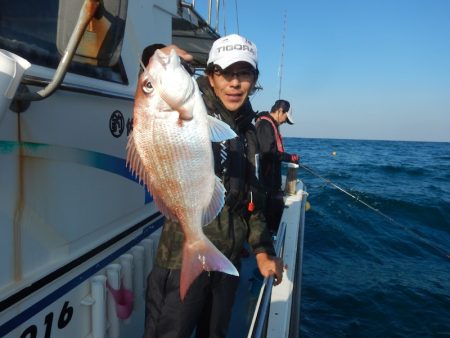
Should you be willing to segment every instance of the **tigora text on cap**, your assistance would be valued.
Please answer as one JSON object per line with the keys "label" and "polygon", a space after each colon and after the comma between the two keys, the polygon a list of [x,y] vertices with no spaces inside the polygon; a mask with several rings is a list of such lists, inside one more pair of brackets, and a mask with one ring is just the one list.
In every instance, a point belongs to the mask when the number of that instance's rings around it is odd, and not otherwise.
{"label": "tigora text on cap", "polygon": [[217,48],[217,52],[219,53],[223,51],[227,51],[238,50],[248,51],[254,55],[255,55],[254,49],[247,45],[239,44],[233,44],[229,45],[223,46]]}

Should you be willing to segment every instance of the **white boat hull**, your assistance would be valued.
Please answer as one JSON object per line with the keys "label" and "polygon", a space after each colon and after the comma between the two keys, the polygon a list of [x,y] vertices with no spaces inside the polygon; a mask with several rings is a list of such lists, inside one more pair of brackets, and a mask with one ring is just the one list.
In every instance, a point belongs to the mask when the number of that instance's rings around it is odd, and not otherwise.
{"label": "white boat hull", "polygon": [[[163,219],[145,188],[130,173],[125,164],[127,137],[131,130],[134,93],[139,72],[139,59],[144,48],[155,43],[176,43],[194,55],[194,65],[204,68],[210,46],[218,36],[185,1],[147,0],[128,0],[123,37],[117,45],[122,46],[118,65],[97,67],[95,63],[77,64],[78,72],[69,71],[51,95],[21,108],[19,113],[10,108],[11,99],[2,92],[4,88],[11,90],[6,77],[15,75],[13,71],[5,73],[4,63],[0,63],[0,83],[0,144],[0,337],[15,338],[95,338],[140,337],[144,329],[145,304],[144,297],[146,278],[152,267],[159,232]],[[41,92],[53,79],[57,65],[53,61],[63,59],[58,43],[65,40],[59,28],[75,18],[79,12],[70,12],[83,0],[43,0],[38,3],[31,0],[19,0],[2,6],[0,30],[0,48],[29,59],[31,65],[20,82],[32,93]],[[114,4],[126,4],[126,0],[110,0]],[[248,327],[237,328],[246,337]],[[66,9],[58,13],[58,6]]]}

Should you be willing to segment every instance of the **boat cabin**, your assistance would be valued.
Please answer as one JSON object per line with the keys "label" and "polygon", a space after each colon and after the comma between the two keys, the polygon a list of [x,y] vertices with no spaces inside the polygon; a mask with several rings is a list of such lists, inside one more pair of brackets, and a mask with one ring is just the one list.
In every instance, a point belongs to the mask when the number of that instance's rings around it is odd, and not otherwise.
{"label": "boat cabin", "polygon": [[[158,0],[19,0],[3,2],[0,14],[0,268],[0,336],[9,338],[62,337],[71,338],[140,337],[143,330],[145,280],[152,267],[163,217],[153,202],[152,197],[125,166],[127,137],[132,128],[132,111],[141,54],[145,47],[154,43],[176,44],[194,56],[193,66],[200,72],[205,66],[210,47],[219,34],[210,19],[218,8],[219,1],[203,1],[209,15],[200,16],[196,2]],[[291,198],[286,233],[295,225],[294,234],[282,238],[296,239],[295,250],[284,244],[284,253],[294,254],[296,262],[301,251],[304,199],[303,188],[299,185],[299,192]],[[232,337],[247,336],[259,296],[262,287],[270,282],[251,282],[241,289],[242,295],[251,295],[246,308],[241,308],[247,317],[236,316]],[[269,316],[268,312],[252,325],[266,331]],[[290,298],[296,289],[293,277],[288,277]],[[284,302],[284,295],[269,306],[264,307],[268,310]],[[250,262],[246,281],[254,278]],[[299,275],[300,263],[297,267],[287,271]],[[290,314],[295,307],[295,299],[287,310]],[[271,302],[267,295],[258,302]]]}

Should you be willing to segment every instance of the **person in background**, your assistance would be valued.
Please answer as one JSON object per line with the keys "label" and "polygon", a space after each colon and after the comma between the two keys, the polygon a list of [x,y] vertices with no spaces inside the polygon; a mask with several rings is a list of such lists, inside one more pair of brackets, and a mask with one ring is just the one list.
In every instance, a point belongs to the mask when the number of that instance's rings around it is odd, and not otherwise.
{"label": "person in background", "polygon": [[289,102],[285,100],[277,100],[274,104],[269,112],[262,112],[257,116],[256,125],[257,134],[260,150],[260,175],[267,194],[265,214],[270,231],[274,234],[277,232],[283,211],[284,205],[283,192],[281,187],[282,181],[281,176],[281,162],[299,163],[299,155],[285,152],[281,132],[280,134],[279,126],[286,122],[291,125],[294,124]]}
{"label": "person in background", "polygon": [[[225,206],[214,220],[203,228],[204,233],[225,256],[239,269],[241,254],[245,242],[248,242],[256,257],[256,261],[261,275],[265,277],[274,276],[276,285],[281,282],[283,270],[283,261],[276,257],[271,238],[263,213],[264,194],[257,179],[255,164],[255,156],[258,150],[256,132],[252,122],[255,116],[248,98],[258,79],[257,48],[252,42],[238,35],[233,34],[216,40],[210,51],[205,75],[197,79],[205,105],[209,114],[227,123],[239,137],[219,143],[212,143],[216,176],[221,178],[226,189]],[[227,331],[239,278],[216,271],[204,271],[191,285],[184,300],[180,300],[180,273],[184,235],[177,223],[166,219],[160,239],[154,267],[147,280],[145,330],[143,338],[190,338],[195,330],[195,337],[226,337]],[[189,61],[192,57],[175,46],[164,47],[159,45],[159,49],[168,54],[173,47],[184,60]],[[150,46],[143,53],[145,65],[154,51],[156,46]]]}

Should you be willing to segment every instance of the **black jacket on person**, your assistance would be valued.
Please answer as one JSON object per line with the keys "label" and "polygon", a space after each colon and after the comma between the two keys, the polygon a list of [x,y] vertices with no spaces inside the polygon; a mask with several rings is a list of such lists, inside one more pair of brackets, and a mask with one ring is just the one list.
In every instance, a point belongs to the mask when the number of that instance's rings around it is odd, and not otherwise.
{"label": "black jacket on person", "polygon": [[[267,192],[276,192],[281,190],[281,162],[291,162],[291,154],[285,152],[281,152],[278,150],[275,132],[280,133],[280,139],[282,140],[279,128],[279,124],[274,120],[269,112],[263,112],[258,115],[256,123],[256,128],[259,145],[261,159],[260,160],[260,170],[261,180]],[[274,125],[265,119],[261,119],[262,116],[267,117],[273,122]],[[273,125],[277,128],[274,130]]]}

